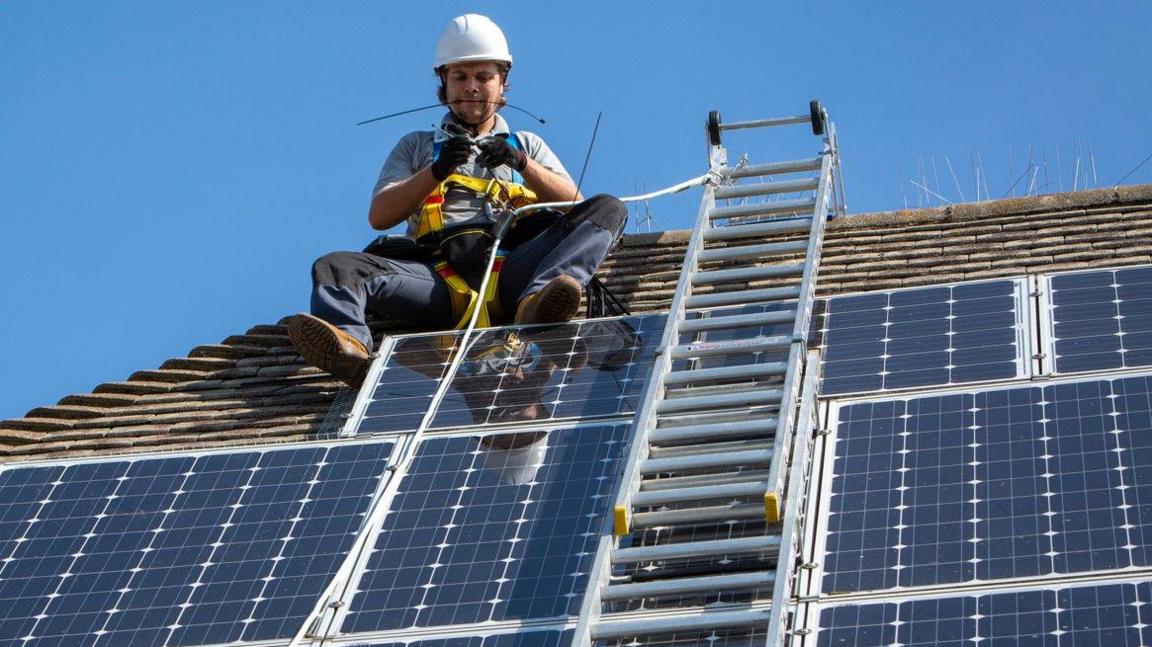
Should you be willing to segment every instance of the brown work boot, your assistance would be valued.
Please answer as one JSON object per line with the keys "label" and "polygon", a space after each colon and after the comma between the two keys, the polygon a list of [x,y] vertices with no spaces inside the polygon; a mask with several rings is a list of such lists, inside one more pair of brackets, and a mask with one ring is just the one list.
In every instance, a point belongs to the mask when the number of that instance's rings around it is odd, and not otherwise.
{"label": "brown work boot", "polygon": [[521,299],[518,306],[514,323],[521,324],[560,323],[570,321],[576,314],[580,304],[582,293],[581,285],[573,277],[562,275],[550,281],[538,291]]}
{"label": "brown work boot", "polygon": [[354,387],[358,387],[362,381],[370,364],[369,350],[359,341],[338,328],[319,318],[309,314],[301,313],[291,317],[288,322],[288,333],[292,342],[305,361]]}

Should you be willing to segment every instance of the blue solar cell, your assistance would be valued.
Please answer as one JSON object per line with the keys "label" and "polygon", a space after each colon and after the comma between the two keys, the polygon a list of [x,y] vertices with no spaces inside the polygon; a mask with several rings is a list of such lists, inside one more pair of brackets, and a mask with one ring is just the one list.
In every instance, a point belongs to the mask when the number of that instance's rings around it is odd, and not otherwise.
{"label": "blue solar cell", "polygon": [[1152,600],[1152,583],[1086,584],[1057,589],[918,599],[870,604],[836,606],[820,610],[817,645],[902,645],[906,647],[949,645],[959,647],[973,644],[1059,646],[1068,645],[1131,646],[1146,645],[1152,637],[1149,604]]}
{"label": "blue solar cell", "polygon": [[1135,268],[1086,272],[1052,276],[1051,281],[1051,313],[1055,352],[1055,369],[1061,373],[1152,365],[1152,267],[1144,266]]}
{"label": "blue solar cell", "polygon": [[831,491],[823,589],[827,593],[921,586],[1066,573],[1094,572],[1148,565],[1152,543],[1152,377],[1138,377],[851,404],[840,408]]}
{"label": "blue solar cell", "polygon": [[828,300],[822,330],[825,350],[821,391],[825,395],[951,384],[1017,377],[1022,365],[1018,340],[1016,289],[1014,281],[995,281],[837,297]]}
{"label": "blue solar cell", "polygon": [[11,468],[0,472],[0,518],[6,524],[0,566],[0,644],[57,645],[190,645],[290,637],[298,628],[350,546],[392,449],[392,442],[157,458],[143,458],[39,468]]}
{"label": "blue solar cell", "polygon": [[351,606],[343,631],[350,632],[460,624],[496,620],[547,618],[577,613],[597,543],[602,532],[627,425],[617,425],[475,437],[429,438],[422,441],[409,473],[403,477]]}
{"label": "blue solar cell", "polygon": [[[522,330],[499,329],[478,333],[431,425],[438,428],[574,418],[582,419],[633,414],[638,403],[663,330],[664,314],[609,320],[601,320]],[[433,336],[425,335],[399,338],[389,355],[357,433],[375,433],[417,429],[450,362],[457,334]]]}

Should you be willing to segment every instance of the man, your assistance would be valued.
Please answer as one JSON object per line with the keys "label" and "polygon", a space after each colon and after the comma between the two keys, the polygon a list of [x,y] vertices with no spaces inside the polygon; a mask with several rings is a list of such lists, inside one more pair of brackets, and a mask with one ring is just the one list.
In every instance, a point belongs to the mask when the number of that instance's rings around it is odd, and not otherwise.
{"label": "man", "polygon": [[312,314],[299,314],[289,319],[289,337],[306,361],[356,386],[368,367],[373,341],[365,320],[366,309],[429,330],[464,326],[473,307],[482,308],[482,323],[551,323],[571,320],[579,306],[582,291],[622,230],[628,212],[620,201],[607,195],[595,196],[566,211],[535,212],[514,223],[501,248],[508,252],[499,265],[494,294],[477,295],[490,250],[495,217],[502,209],[526,203],[583,200],[567,171],[539,135],[522,131],[513,134],[498,112],[502,106],[512,60],[503,31],[485,16],[470,14],[454,18],[438,40],[433,69],[439,80],[438,99],[449,108],[438,131],[412,132],[400,140],[383,165],[369,208],[369,224],[382,231],[407,220],[406,238],[383,238],[363,252],[336,252],[320,258],[313,266]]}

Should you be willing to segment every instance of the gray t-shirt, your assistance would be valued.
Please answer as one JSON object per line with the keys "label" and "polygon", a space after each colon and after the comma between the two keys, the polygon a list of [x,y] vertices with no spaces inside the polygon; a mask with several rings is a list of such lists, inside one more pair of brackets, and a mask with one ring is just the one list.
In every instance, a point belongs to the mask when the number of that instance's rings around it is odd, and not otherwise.
{"label": "gray t-shirt", "polygon": [[[411,176],[432,164],[433,141],[448,137],[439,131],[417,131],[405,135],[396,145],[384,163],[373,191],[373,197],[386,188]],[[446,227],[485,221],[484,198],[464,189],[450,187],[442,207]],[[516,135],[528,156],[546,168],[566,178],[571,179],[565,168],[541,137],[528,131],[518,131]],[[503,181],[513,181],[513,171],[506,166],[497,167],[494,171],[475,164],[476,152],[472,153],[468,161],[456,168],[456,173],[484,179],[495,177]],[[497,113],[492,134],[509,133],[508,123]],[[407,237],[414,238],[418,223],[419,211],[408,217]],[[449,112],[441,123],[447,123],[454,119]]]}

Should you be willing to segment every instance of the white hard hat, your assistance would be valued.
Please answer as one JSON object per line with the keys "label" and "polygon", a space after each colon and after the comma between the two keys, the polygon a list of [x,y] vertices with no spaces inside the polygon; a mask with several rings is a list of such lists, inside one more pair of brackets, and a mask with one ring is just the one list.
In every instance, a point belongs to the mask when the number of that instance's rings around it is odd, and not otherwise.
{"label": "white hard hat", "polygon": [[436,47],[433,69],[454,63],[469,61],[498,61],[512,65],[512,57],[509,51],[507,41],[501,29],[488,17],[477,14],[466,14],[453,19],[441,34]]}

